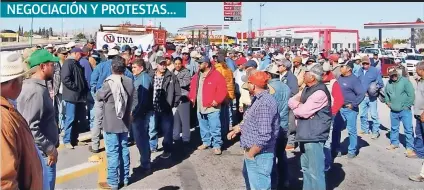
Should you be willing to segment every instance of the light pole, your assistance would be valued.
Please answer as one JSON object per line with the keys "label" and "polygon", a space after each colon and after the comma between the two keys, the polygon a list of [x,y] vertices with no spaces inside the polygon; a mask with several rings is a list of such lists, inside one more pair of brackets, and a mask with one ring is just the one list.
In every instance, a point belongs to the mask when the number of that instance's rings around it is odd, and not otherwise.
{"label": "light pole", "polygon": [[32,43],[33,33],[33,16],[31,19],[31,24],[30,37],[30,47],[32,47]]}
{"label": "light pole", "polygon": [[[261,11],[262,7],[267,3],[260,3],[260,11],[259,26],[259,33],[260,35],[261,30],[261,18],[262,16]],[[259,35],[260,38],[259,39],[259,46],[263,45],[262,44],[262,37],[263,36]]]}

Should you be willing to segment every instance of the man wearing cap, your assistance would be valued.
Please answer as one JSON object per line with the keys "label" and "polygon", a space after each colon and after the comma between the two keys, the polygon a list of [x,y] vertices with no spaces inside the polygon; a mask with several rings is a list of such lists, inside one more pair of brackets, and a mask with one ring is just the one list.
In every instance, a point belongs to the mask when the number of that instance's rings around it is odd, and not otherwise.
{"label": "man wearing cap", "polygon": [[309,60],[309,53],[307,51],[303,51],[301,52],[302,60],[302,64],[305,65],[306,65]]}
{"label": "man wearing cap", "polygon": [[63,114],[64,106],[65,105],[62,97],[63,91],[63,85],[61,81],[60,72],[61,74],[61,69],[68,55],[69,51],[64,47],[59,47],[55,53],[59,59],[59,61],[54,63],[54,68],[55,68],[54,72],[53,81],[53,94],[55,98],[53,102],[54,102],[54,104],[57,116],[56,116],[60,131],[60,133],[64,126],[64,118],[65,118]]}
{"label": "man wearing cap", "polygon": [[402,70],[401,71],[401,75],[406,78],[409,79],[409,74],[406,68],[406,67],[401,64],[401,60],[399,59],[395,59],[394,61],[397,68],[398,69]]}
{"label": "man wearing cap", "polygon": [[[280,118],[280,128],[276,144],[276,149],[277,167],[279,187],[288,187],[288,172],[287,157],[285,149],[287,144],[287,139],[289,124],[289,114],[288,101],[291,95],[291,91],[289,87],[284,83],[280,79],[280,75],[278,63],[280,63],[280,59],[276,59],[276,62],[269,67],[267,71],[271,79],[269,80],[268,85],[270,89],[270,94],[274,97],[277,102],[278,106],[278,111]],[[294,115],[293,117],[293,123],[294,121]],[[280,54],[282,59],[282,54]]]}
{"label": "man wearing cap", "polygon": [[202,145],[197,148],[200,150],[204,150],[212,146],[214,150],[214,154],[219,155],[221,154],[221,147],[223,143],[221,133],[221,125],[220,118],[221,106],[228,94],[225,78],[212,66],[208,57],[202,56],[200,59],[196,60],[199,65],[199,72],[194,75],[191,81],[190,87],[190,91],[188,96],[193,105],[197,105],[197,115],[199,123],[201,140],[202,140]]}
{"label": "man wearing cap", "polygon": [[275,151],[279,130],[281,129],[278,103],[275,98],[271,95],[268,88],[269,75],[262,71],[258,71],[249,76],[246,83],[243,84],[243,88],[248,89],[249,93],[253,96],[252,101],[252,105],[246,110],[243,121],[239,125],[235,126],[231,132],[227,136],[228,139],[234,139],[238,133],[241,133],[240,141],[240,145],[244,150],[243,176],[244,176],[247,189],[271,189],[271,175],[274,163],[275,155]]}
{"label": "man wearing cap", "polygon": [[302,58],[298,56],[292,59],[293,66],[293,71],[292,71],[295,76],[296,76],[298,84],[299,90],[300,92],[305,86],[304,79],[305,69],[302,65]]}
{"label": "man wearing cap", "polygon": [[[236,69],[236,66],[235,61],[238,59],[237,52],[236,50],[231,50],[228,54],[228,55],[225,59],[226,65],[227,63],[228,68],[230,68],[233,73]],[[220,54],[223,54],[223,52],[220,52]]]}
{"label": "man wearing cap", "polygon": [[217,62],[214,66],[216,70],[217,71],[223,76],[226,82],[227,89],[228,93],[226,98],[222,104],[220,115],[221,125],[223,126],[222,130],[223,134],[227,134],[229,129],[232,128],[233,124],[232,119],[233,114],[232,111],[233,101],[235,98],[235,93],[234,82],[233,73],[229,68],[225,62],[225,58],[224,55],[218,54],[217,58]]}
{"label": "man wearing cap", "polygon": [[381,74],[380,70],[379,70],[372,66],[370,66],[370,62],[368,56],[364,56],[361,62],[362,66],[359,70],[359,78],[361,82],[361,86],[366,93],[364,98],[359,107],[360,111],[361,125],[361,130],[358,134],[369,134],[370,128],[368,121],[368,114],[370,111],[372,123],[372,139],[376,139],[380,136],[379,131],[380,123],[378,117],[377,102],[377,98],[379,90],[384,87],[384,85]]}
{"label": "man wearing cap", "polygon": [[322,64],[324,73],[322,81],[327,87],[332,97],[331,107],[332,113],[332,123],[330,127],[329,137],[324,145],[325,163],[325,171],[328,171],[330,169],[333,162],[333,158],[332,153],[337,156],[339,154],[340,134],[336,134],[337,130],[334,130],[335,127],[339,127],[334,125],[334,119],[339,112],[342,107],[344,103],[344,99],[342,91],[338,81],[335,78],[331,71],[331,67],[330,62],[326,61]]}
{"label": "man wearing cap", "polygon": [[177,46],[175,52],[173,52],[171,56],[172,57],[172,61],[173,60],[178,57],[180,57],[181,59],[182,55],[182,50],[181,46]]}
{"label": "man wearing cap", "polygon": [[46,163],[48,171],[48,180],[50,189],[54,189],[56,177],[56,164],[58,156],[57,148],[59,145],[59,135],[57,126],[55,120],[55,110],[48,91],[46,81],[53,79],[54,67],[54,63],[60,60],[56,57],[46,50],[37,50],[30,56],[29,60],[30,66],[35,72],[31,77],[23,82],[22,90],[20,95],[17,99],[17,108],[18,110],[26,120],[33,135],[35,143],[42,153],[43,159]]}
{"label": "man wearing cap", "polygon": [[371,59],[370,60],[370,65],[374,67],[379,71],[381,72],[381,64],[380,60],[378,56],[378,52],[374,52],[373,54],[373,58]]}
{"label": "man wearing cap", "polygon": [[[344,103],[342,108],[340,110],[340,115],[337,115],[335,121],[336,125],[335,133],[336,133],[335,137],[340,137],[341,130],[345,127],[339,126],[345,123],[349,136],[349,142],[347,158],[351,159],[356,157],[357,151],[357,116],[359,111],[358,107],[364,98],[365,94],[365,90],[359,85],[360,81],[357,77],[353,75],[352,71],[354,67],[354,63],[350,62],[341,66],[341,71],[342,75],[337,79],[341,87],[344,99]],[[339,138],[336,139],[339,140]]]}
{"label": "man wearing cap", "polygon": [[52,44],[48,44],[45,48],[49,53],[53,54],[54,50],[53,52],[53,48],[54,48]]}
{"label": "man wearing cap", "polygon": [[338,79],[340,77],[341,73],[340,68],[341,70],[340,66],[342,66],[338,63],[339,61],[339,55],[337,54],[331,54],[328,59],[329,59],[329,62],[332,68],[332,72],[336,79]]}
{"label": "man wearing cap", "polygon": [[242,88],[242,86],[246,81],[247,83],[247,77],[254,71],[256,71],[257,65],[257,64],[255,61],[251,60],[247,61],[243,66],[243,68],[245,73],[242,77],[241,75],[240,89],[239,87],[240,92],[240,96],[238,105],[239,105],[238,111],[241,113],[243,113],[247,107],[251,105],[251,98],[248,90]]}
{"label": "man wearing cap", "polygon": [[289,107],[293,110],[294,114],[297,118],[296,141],[299,142],[300,149],[302,153],[301,158],[301,165],[303,173],[303,189],[307,190],[311,189],[318,190],[326,190],[325,174],[324,172],[325,166],[324,162],[325,158],[323,149],[325,141],[328,139],[332,118],[331,111],[331,95],[325,84],[322,83],[323,69],[320,64],[315,64],[314,66],[306,68],[305,77],[306,86],[301,93],[299,93],[289,99]]}
{"label": "man wearing cap", "polygon": [[[92,97],[95,97],[97,91],[102,88],[103,85],[106,78],[112,74],[112,59],[117,56],[119,56],[119,52],[115,49],[111,49],[108,53],[108,60],[97,65],[94,69],[91,75],[90,80],[90,90]],[[103,119],[102,115],[103,109],[103,103],[99,102],[94,99],[93,111],[89,114],[92,116],[95,116],[90,118],[92,124],[90,129],[92,137],[92,142],[90,147],[89,145],[89,150],[94,153],[98,153],[100,144],[100,134],[101,124]],[[132,79],[133,79],[132,73],[126,68],[124,75]]]}
{"label": "man wearing cap", "polygon": [[[173,73],[166,68],[166,62],[165,58],[161,57],[156,57],[157,68],[152,78],[153,80],[153,105],[154,115],[156,122],[161,121],[159,122],[164,138],[162,144],[164,151],[160,157],[166,159],[171,156],[173,141],[173,114],[172,109],[178,107],[180,102],[181,90],[178,79]],[[157,144],[157,135],[155,140]]]}
{"label": "man wearing cap", "polygon": [[265,52],[267,51],[261,51],[260,55],[259,53],[260,60],[259,67],[258,65],[258,70],[263,71],[271,64],[271,60],[270,56]]}
{"label": "man wearing cap", "polygon": [[386,148],[389,150],[393,150],[399,148],[399,130],[400,122],[402,122],[404,129],[406,145],[406,155],[410,155],[414,154],[414,137],[412,119],[412,113],[411,108],[414,103],[415,98],[414,89],[412,84],[409,79],[402,76],[402,70],[394,66],[388,68],[389,80],[385,88],[385,101],[386,105],[390,108],[390,119],[391,123],[390,138],[390,145]]}
{"label": "man wearing cap", "polygon": [[87,94],[89,91],[88,83],[84,76],[84,68],[80,65],[79,60],[81,59],[83,51],[79,48],[73,48],[70,52],[71,54],[67,58],[64,63],[61,70],[61,80],[63,84],[63,99],[66,103],[65,107],[66,113],[65,125],[64,127],[65,133],[63,139],[65,146],[72,149],[78,142],[78,131],[82,129],[85,120],[86,114],[85,104],[87,100]]}
{"label": "man wearing cap", "polygon": [[38,150],[38,148],[34,142],[30,129],[25,119],[9,101],[17,99],[21,92],[24,76],[30,71],[26,71],[26,67],[21,57],[18,53],[7,52],[1,55],[0,68],[1,95],[0,99],[1,107],[1,132],[0,136],[1,152],[1,189],[45,189],[50,187],[48,183],[43,184],[43,169],[44,161]]}
{"label": "man wearing cap", "polygon": [[357,78],[359,75],[359,70],[361,67],[361,57],[358,55],[357,54],[354,58],[354,67],[352,71],[352,72]]}

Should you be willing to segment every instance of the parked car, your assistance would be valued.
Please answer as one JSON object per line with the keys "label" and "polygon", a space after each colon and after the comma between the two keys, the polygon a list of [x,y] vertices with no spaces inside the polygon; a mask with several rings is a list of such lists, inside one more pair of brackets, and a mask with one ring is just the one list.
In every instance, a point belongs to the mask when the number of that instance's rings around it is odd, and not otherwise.
{"label": "parked car", "polygon": [[381,69],[382,76],[384,77],[388,77],[388,68],[392,66],[396,66],[395,61],[397,59],[401,60],[401,65],[405,66],[405,59],[401,57],[384,57],[379,59],[382,64]]}
{"label": "parked car", "polygon": [[408,73],[413,74],[414,74],[416,70],[415,67],[417,63],[424,60],[424,55],[418,54],[410,54],[405,57],[406,67],[408,71]]}
{"label": "parked car", "polygon": [[363,53],[359,54],[361,57],[364,56],[373,57],[374,53],[377,53],[379,57],[379,58],[386,57],[388,56],[386,51],[384,49],[378,48],[366,48]]}
{"label": "parked car", "polygon": [[408,55],[413,54],[420,54],[416,49],[412,48],[402,48],[400,49],[399,50],[400,56],[405,57]]}

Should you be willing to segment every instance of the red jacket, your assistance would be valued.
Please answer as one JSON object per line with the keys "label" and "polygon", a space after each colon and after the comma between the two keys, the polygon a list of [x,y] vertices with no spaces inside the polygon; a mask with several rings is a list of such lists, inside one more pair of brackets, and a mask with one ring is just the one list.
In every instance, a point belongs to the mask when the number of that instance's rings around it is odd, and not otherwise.
{"label": "red jacket", "polygon": [[[219,104],[221,104],[227,96],[227,87],[226,82],[223,76],[217,71],[216,71],[214,67],[211,67],[211,69],[207,75],[203,83],[202,96],[202,103],[204,107],[212,107],[212,102],[214,101]],[[193,104],[196,103],[197,93],[198,89],[199,73],[196,73],[192,78],[190,85],[190,90],[188,96],[193,103]]]}
{"label": "red jacket", "polygon": [[[344,103],[344,99],[341,88],[338,82],[336,81],[332,84],[331,89],[327,89],[331,92],[333,102],[332,103],[332,112],[333,116],[335,116],[339,110],[340,110]],[[331,80],[335,79],[334,74],[333,76],[332,72],[327,72],[323,77],[323,82],[328,84]]]}

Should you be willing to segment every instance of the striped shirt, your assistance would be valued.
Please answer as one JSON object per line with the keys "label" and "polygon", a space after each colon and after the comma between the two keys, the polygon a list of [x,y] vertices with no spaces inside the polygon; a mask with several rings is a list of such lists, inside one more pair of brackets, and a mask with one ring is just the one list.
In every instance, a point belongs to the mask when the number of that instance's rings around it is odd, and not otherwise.
{"label": "striped shirt", "polygon": [[270,95],[268,91],[263,91],[253,97],[251,106],[247,109],[244,115],[244,120],[242,124],[240,124],[241,132],[241,138],[240,143],[242,148],[250,148],[255,145],[261,148],[261,153],[270,152],[274,152],[275,148],[276,139],[278,135],[279,127],[280,123],[280,119],[278,111],[278,105],[275,99]]}

